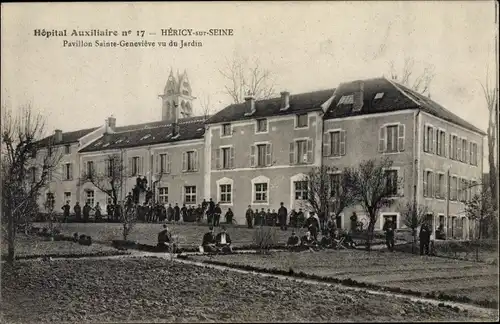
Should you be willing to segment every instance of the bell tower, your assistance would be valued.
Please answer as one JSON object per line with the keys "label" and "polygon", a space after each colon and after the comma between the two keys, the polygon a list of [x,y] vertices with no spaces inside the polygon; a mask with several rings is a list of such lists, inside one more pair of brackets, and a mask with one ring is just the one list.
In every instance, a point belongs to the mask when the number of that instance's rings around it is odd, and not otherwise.
{"label": "bell tower", "polygon": [[197,98],[192,96],[192,89],[186,71],[182,74],[177,73],[177,77],[175,77],[171,68],[164,90],[164,93],[158,96],[162,99],[162,120],[171,122],[175,122],[176,120],[193,116],[193,106],[192,101]]}

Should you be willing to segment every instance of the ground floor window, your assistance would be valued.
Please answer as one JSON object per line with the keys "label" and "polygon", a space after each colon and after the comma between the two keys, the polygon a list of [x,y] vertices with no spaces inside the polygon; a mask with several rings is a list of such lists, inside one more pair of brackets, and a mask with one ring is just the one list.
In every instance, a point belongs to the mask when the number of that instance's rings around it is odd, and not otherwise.
{"label": "ground floor window", "polygon": [[89,190],[87,191],[86,192],[86,203],[87,203],[91,206],[95,205],[94,204],[95,194],[93,190]]}
{"label": "ground floor window", "polygon": [[391,219],[396,229],[397,227],[397,214],[384,214],[383,217],[383,224],[384,224],[390,219]]}
{"label": "ground floor window", "polygon": [[185,186],[185,197],[184,202],[187,204],[195,204],[196,202],[196,186]]}
{"label": "ground floor window", "polygon": [[220,187],[220,197],[219,201],[222,203],[231,203],[232,196],[231,192],[232,188],[231,189],[231,184],[221,184]]}
{"label": "ground floor window", "polygon": [[159,188],[158,189],[158,201],[161,205],[162,204],[168,203],[168,187],[161,187]]}
{"label": "ground floor window", "polygon": [[257,202],[267,202],[268,198],[268,184],[266,183],[255,183],[255,194],[254,201]]}
{"label": "ground floor window", "polygon": [[64,195],[64,203],[68,202],[71,203],[71,192],[65,192]]}
{"label": "ground floor window", "polygon": [[295,199],[298,200],[306,200],[307,198],[307,181],[296,181],[295,183],[294,181]]}
{"label": "ground floor window", "polygon": [[55,205],[55,198],[54,193],[50,192],[49,191],[46,195],[45,208],[50,211],[51,211],[54,209]]}

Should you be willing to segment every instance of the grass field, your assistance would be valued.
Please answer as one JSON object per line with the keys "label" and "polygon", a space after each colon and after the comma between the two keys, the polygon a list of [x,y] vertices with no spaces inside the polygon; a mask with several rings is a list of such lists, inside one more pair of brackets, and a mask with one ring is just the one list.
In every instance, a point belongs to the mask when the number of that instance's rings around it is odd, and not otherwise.
{"label": "grass field", "polygon": [[332,287],[288,281],[176,263],[154,258],[128,259],[114,260],[70,260],[46,262],[31,262],[19,263],[12,267],[7,265],[2,268],[2,300],[0,304],[0,322],[8,323],[91,322],[240,322],[314,322],[459,321],[477,321],[490,319],[488,315],[474,311],[465,312],[423,303],[380,295],[376,296],[360,291],[347,291]]}
{"label": "grass field", "polygon": [[[67,223],[60,226],[63,234],[71,235],[75,232],[91,236],[93,240],[109,241],[116,239],[122,239],[122,225],[118,223]],[[188,224],[168,224],[169,229],[173,235],[179,235],[180,247],[195,247],[201,244],[203,236],[208,230],[208,225]],[[139,243],[153,245],[157,245],[157,234],[163,229],[161,224],[137,223],[128,238],[128,239]],[[250,229],[240,226],[236,227],[228,226],[227,231],[231,237],[234,246],[243,246],[253,244],[253,235],[257,229]],[[290,228],[286,231],[282,231],[278,228],[274,228],[277,236],[277,243],[286,243],[288,238],[292,233]],[[33,225],[41,228],[48,225],[45,223],[36,223]],[[297,235],[303,235],[305,229],[297,230]],[[214,228],[216,234],[220,229]],[[376,239],[380,243],[384,241]]]}
{"label": "grass field", "polygon": [[350,279],[362,282],[388,287],[398,287],[404,289],[409,289],[427,293],[440,292],[450,295],[463,295],[467,296],[475,301],[490,300],[498,301],[498,267],[488,264],[441,258],[415,255],[397,252],[393,253],[374,251],[373,252],[344,250],[338,251],[326,250],[328,251],[295,253],[287,252],[276,252],[269,255],[252,254],[240,255],[222,255],[213,257],[199,256],[194,258],[201,260],[216,260],[232,264],[245,265],[269,269],[274,268],[287,271],[291,268],[296,272],[301,272],[326,277],[332,277],[340,279]]}

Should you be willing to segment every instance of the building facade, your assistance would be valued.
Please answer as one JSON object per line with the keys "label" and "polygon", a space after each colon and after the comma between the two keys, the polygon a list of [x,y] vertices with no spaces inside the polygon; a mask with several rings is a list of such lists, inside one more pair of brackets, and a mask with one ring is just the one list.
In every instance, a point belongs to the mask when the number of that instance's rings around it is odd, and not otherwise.
{"label": "building facade", "polygon": [[[481,182],[484,132],[453,114],[432,100],[390,80],[379,78],[342,83],[337,88],[300,94],[281,93],[281,97],[257,101],[249,94],[244,103],[228,105],[206,121],[203,117],[192,117],[193,97],[186,73],[175,78],[171,72],[162,96],[162,121],[143,124],[117,127],[115,118],[109,118],[103,126],[71,133],[62,133],[61,149],[67,150],[61,165],[61,176],[50,183],[48,191],[56,195],[56,204],[63,204],[65,200],[107,204],[108,196],[82,177],[91,167],[106,173],[109,156],[119,156],[126,170],[121,191],[122,200],[135,184],[137,176],[145,177],[158,202],[196,205],[209,198],[220,203],[224,213],[229,207],[234,211],[236,223],[245,223],[245,209],[278,209],[282,201],[287,208],[308,209],[305,200],[305,177],[312,168],[324,165],[331,166],[338,170],[331,175],[331,184],[336,183],[339,174],[344,168],[358,165],[360,161],[388,157],[394,162],[387,175],[400,180],[393,190],[394,204],[380,211],[376,228],[381,229],[386,218],[393,218],[398,228],[405,227],[397,208],[407,200],[428,206],[430,212],[428,216],[435,228],[442,224],[450,236],[467,239],[470,223],[464,213],[464,202],[472,197],[478,190],[474,184]],[[366,221],[367,214],[358,206],[351,206],[342,212],[340,224],[343,228],[350,228],[350,217],[355,211],[359,218]]]}

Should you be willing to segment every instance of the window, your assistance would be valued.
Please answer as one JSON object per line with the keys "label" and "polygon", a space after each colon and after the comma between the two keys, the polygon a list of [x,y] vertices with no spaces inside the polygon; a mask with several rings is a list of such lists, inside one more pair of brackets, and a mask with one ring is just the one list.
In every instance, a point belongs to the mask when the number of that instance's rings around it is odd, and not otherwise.
{"label": "window", "polygon": [[229,124],[223,124],[222,127],[222,136],[230,136],[232,135],[231,128],[231,124],[227,123]]}
{"label": "window", "polygon": [[261,144],[257,145],[257,156],[258,154],[257,161],[257,166],[262,167],[262,166],[266,166],[266,160],[267,148],[266,150],[267,145],[265,144]]}
{"label": "window", "polygon": [[93,206],[94,205],[94,201],[95,195],[94,197],[94,192],[93,190],[90,190],[86,191],[86,203],[89,203],[90,206]]}
{"label": "window", "polygon": [[221,184],[220,187],[220,199],[219,199],[221,203],[231,203],[232,195],[231,196],[232,189],[230,184]]}
{"label": "window", "polygon": [[345,155],[346,151],[346,130],[337,130],[339,131],[334,131],[324,134],[323,143],[323,156],[338,156]]}
{"label": "window", "polygon": [[140,158],[138,157],[132,157],[131,160],[131,174],[132,176],[136,176],[139,175],[140,172],[139,169]]}
{"label": "window", "polygon": [[258,119],[257,122],[257,133],[263,132],[267,132],[267,119]]}
{"label": "window", "polygon": [[462,178],[460,178],[459,181],[459,189],[460,201],[465,202],[467,201],[467,192],[469,188],[468,187],[468,182],[466,179]]}
{"label": "window", "polygon": [[47,192],[46,195],[46,200],[45,205],[47,209],[51,209],[52,210],[54,209],[55,201],[54,193],[50,192]]}
{"label": "window", "polygon": [[196,202],[196,186],[185,186],[185,197],[184,202],[187,204],[195,204]]}
{"label": "window", "polygon": [[458,177],[454,176],[449,179],[451,179],[450,186],[451,195],[450,200],[456,201],[457,199],[457,178]]}
{"label": "window", "polygon": [[161,205],[162,204],[168,203],[168,187],[159,187],[158,190],[158,201]]}
{"label": "window", "polygon": [[313,143],[311,139],[305,139],[303,140],[297,140],[290,143],[289,150],[289,163],[293,165],[294,164],[300,164],[313,163],[314,158],[313,153]]}
{"label": "window", "polygon": [[478,165],[477,154],[477,144],[472,142],[470,142],[470,158],[469,163],[472,165],[476,166]]}
{"label": "window", "polygon": [[466,139],[462,139],[462,156],[461,161],[465,163],[467,163],[468,153],[468,143]]}
{"label": "window", "polygon": [[462,161],[462,150],[461,139],[457,138],[456,139],[456,160],[458,161]]}
{"label": "window", "polygon": [[197,151],[189,151],[183,153],[183,172],[191,172],[196,171],[198,170]]}
{"label": "window", "polygon": [[387,126],[387,147],[386,152],[397,152],[397,133],[398,129],[397,125],[392,125],[394,126]]}
{"label": "window", "polygon": [[64,150],[65,154],[70,154],[71,152],[70,145],[68,144],[69,145],[65,145],[65,149]]}
{"label": "window", "polygon": [[68,202],[71,203],[71,192],[64,192],[64,203]]}
{"label": "window", "polygon": [[106,176],[111,177],[113,177],[115,170],[115,160],[112,158],[110,158],[106,160]]}
{"label": "window", "polygon": [[306,181],[296,181],[294,182],[295,194],[295,200],[307,200],[307,190],[308,182]]}
{"label": "window", "polygon": [[374,98],[375,100],[379,99],[383,99],[382,98],[384,95],[384,93],[377,93]]}
{"label": "window", "polygon": [[341,175],[339,174],[331,174],[330,177],[330,190],[331,188],[330,195],[331,197],[335,197],[339,195],[340,191],[340,187],[341,187],[340,183]]}
{"label": "window", "polygon": [[342,96],[339,101],[337,105],[348,104],[353,104],[354,102],[354,96],[352,95],[348,95],[346,96]]}
{"label": "window", "polygon": [[398,175],[397,170],[387,170],[385,171],[386,181],[386,186],[387,194],[390,196],[396,196],[398,192]]}
{"label": "window", "polygon": [[443,174],[438,174],[438,179],[436,187],[436,192],[435,194],[436,198],[441,198],[441,199],[445,198],[445,190],[444,192],[445,186],[445,175]]}
{"label": "window", "polygon": [[158,167],[160,169],[156,170],[161,174],[168,173],[170,172],[170,160],[168,154],[160,154],[159,156]]}
{"label": "window", "polygon": [[231,166],[231,151],[229,147],[227,148],[222,148],[222,165],[224,169],[229,169]]}
{"label": "window", "polygon": [[456,135],[450,135],[449,140],[449,155],[450,159],[455,160],[457,159],[456,151],[457,149],[457,140]]}
{"label": "window", "polygon": [[267,202],[268,196],[268,184],[266,183],[256,183],[255,186],[255,197],[254,201],[257,202]]}
{"label": "window", "polygon": [[423,193],[424,197],[432,197],[433,195],[433,175],[432,171],[426,171],[428,170],[424,171],[423,188]]}
{"label": "window", "polygon": [[298,140],[297,142],[296,140],[297,150],[297,154],[296,163],[299,164],[303,163],[307,163],[307,141],[305,140]]}
{"label": "window", "polygon": [[405,141],[405,125],[401,124],[397,124],[395,125],[386,125],[380,128],[379,135],[379,152],[386,153],[391,153],[404,151]]}
{"label": "window", "polygon": [[424,142],[424,152],[427,152],[432,153],[434,148],[433,144],[434,140],[434,128],[431,126],[425,126],[425,130],[424,137],[425,135]]}
{"label": "window", "polygon": [[67,163],[63,165],[63,179],[66,180],[72,180],[72,167],[71,163]]}
{"label": "window", "polygon": [[296,118],[297,129],[298,128],[308,127],[308,115],[306,114],[298,114]]}
{"label": "window", "polygon": [[272,148],[270,143],[267,143],[263,144],[251,145],[250,163],[251,167],[261,167],[268,166],[272,165]]}
{"label": "window", "polygon": [[47,181],[52,181],[52,170],[48,169],[50,170],[47,170]]}
{"label": "window", "polygon": [[91,178],[94,172],[94,162],[92,161],[87,161],[87,178]]}
{"label": "window", "polygon": [[436,154],[440,156],[445,156],[445,132],[441,130],[438,131],[436,146]]}

